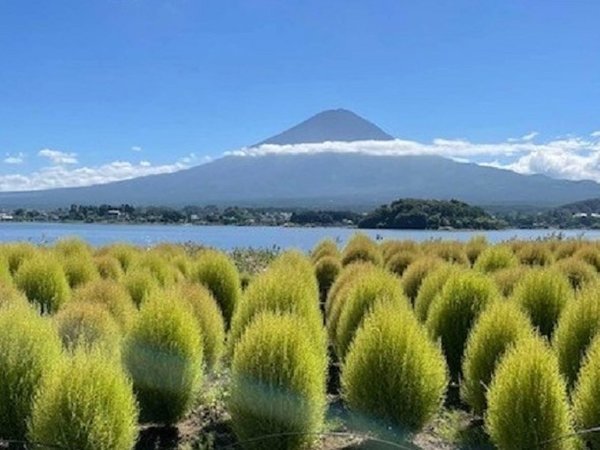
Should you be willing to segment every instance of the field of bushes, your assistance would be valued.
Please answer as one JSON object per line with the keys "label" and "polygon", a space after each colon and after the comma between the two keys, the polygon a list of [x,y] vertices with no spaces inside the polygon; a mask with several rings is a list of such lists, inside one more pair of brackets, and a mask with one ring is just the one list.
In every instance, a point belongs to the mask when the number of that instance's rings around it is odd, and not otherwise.
{"label": "field of bushes", "polygon": [[0,244],[0,448],[93,450],[160,449],[316,449],[419,448],[546,449],[550,450],[600,448],[600,247],[598,243],[582,240],[511,241],[493,245],[479,236],[464,243],[445,241],[374,241],[358,233],[342,249],[332,240],[321,241],[308,255],[298,251],[236,251],[229,254],[210,249],[167,244],[145,249],[121,243],[95,248],[74,237],[43,246],[21,243]]}

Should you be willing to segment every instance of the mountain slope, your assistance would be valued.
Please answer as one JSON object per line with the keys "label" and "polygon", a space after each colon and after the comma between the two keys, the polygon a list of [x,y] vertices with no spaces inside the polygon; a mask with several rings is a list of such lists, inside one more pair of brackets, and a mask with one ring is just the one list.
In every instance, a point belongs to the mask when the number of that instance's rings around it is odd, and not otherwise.
{"label": "mountain slope", "polygon": [[0,193],[0,207],[25,207],[48,208],[73,204],[129,203],[139,205],[162,205],[181,206],[193,204],[222,204],[324,207],[374,206],[400,198],[457,199],[476,204],[535,204],[552,206],[600,196],[600,185],[590,181],[578,182],[552,179],[541,175],[524,176],[510,171],[457,162],[437,156],[373,156],[364,154],[318,153],[309,155],[298,154],[253,156],[228,156],[200,166],[174,173],[150,176],[103,185],[32,192]]}
{"label": "mountain slope", "polygon": [[261,142],[254,146],[265,144],[275,144],[282,145],[286,144],[317,143],[328,141],[350,141],[373,140],[391,140],[395,138],[386,133],[377,126],[352,112],[344,109],[324,111],[285,131]]}

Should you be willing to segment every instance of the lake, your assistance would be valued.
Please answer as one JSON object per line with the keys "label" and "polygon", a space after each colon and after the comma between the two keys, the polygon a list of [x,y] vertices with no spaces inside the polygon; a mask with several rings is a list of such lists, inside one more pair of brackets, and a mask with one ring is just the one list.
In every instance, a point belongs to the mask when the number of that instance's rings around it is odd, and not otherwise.
{"label": "lake", "polygon": [[[0,241],[15,241],[22,240],[37,243],[51,243],[63,237],[77,236],[95,245],[102,245],[118,241],[122,241],[147,246],[163,242],[191,242],[208,245],[227,250],[237,247],[248,247],[267,248],[272,247],[310,249],[321,239],[329,237],[344,243],[356,230],[344,228],[320,228],[253,227],[221,226],[163,225],[83,224],[41,223],[22,223],[0,222]],[[438,239],[466,241],[475,235],[484,235],[492,242],[499,242],[513,238],[526,239],[534,239],[548,236],[553,230],[510,229],[494,231],[440,231],[418,230],[361,230],[374,238],[378,236],[384,239],[408,239],[419,241]],[[565,237],[584,237],[588,239],[600,239],[600,230],[560,230]]]}

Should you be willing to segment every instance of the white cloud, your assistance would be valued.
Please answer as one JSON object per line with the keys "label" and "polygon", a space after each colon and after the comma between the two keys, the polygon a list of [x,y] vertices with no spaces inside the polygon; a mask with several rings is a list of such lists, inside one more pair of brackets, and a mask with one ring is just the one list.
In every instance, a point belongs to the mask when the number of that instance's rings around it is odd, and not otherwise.
{"label": "white cloud", "polygon": [[5,158],[4,158],[3,162],[7,164],[16,165],[22,164],[24,162],[25,154],[21,152],[20,152],[16,154],[11,154],[7,153]]}
{"label": "white cloud", "polygon": [[535,131],[533,131],[521,137],[521,140],[526,141],[530,141],[534,139],[535,137],[539,135],[539,133]]}
{"label": "white cloud", "polygon": [[150,167],[151,165],[152,164],[148,161],[144,160],[139,162],[140,166],[145,167]]}
{"label": "white cloud", "polygon": [[78,162],[77,158],[75,153],[69,153],[56,150],[47,149],[43,149],[38,152],[39,156],[49,159],[53,164],[58,165],[64,165],[77,164]]}
{"label": "white cloud", "polygon": [[137,152],[141,152],[143,150],[141,146],[132,146],[131,149],[131,151]]}
{"label": "white cloud", "polygon": [[600,137],[600,130],[596,131],[595,131],[590,134],[591,137]]}

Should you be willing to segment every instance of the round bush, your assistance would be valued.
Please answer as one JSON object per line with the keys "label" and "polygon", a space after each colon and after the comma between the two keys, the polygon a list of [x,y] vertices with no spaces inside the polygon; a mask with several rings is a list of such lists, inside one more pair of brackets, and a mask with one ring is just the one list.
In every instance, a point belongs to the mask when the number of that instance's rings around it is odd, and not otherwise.
{"label": "round bush", "polygon": [[382,265],[383,261],[381,253],[379,248],[375,242],[365,234],[356,232],[348,242],[345,247],[342,254],[342,265],[345,266],[358,261],[370,262],[375,265]]}
{"label": "round bush", "polygon": [[553,256],[551,251],[545,243],[529,243],[522,246],[520,250],[517,252],[517,256],[522,264],[533,266],[545,266],[550,265],[553,261]]}
{"label": "round bush", "polygon": [[386,266],[391,272],[396,274],[397,276],[401,277],[404,272],[418,257],[416,253],[405,251],[398,251],[391,256],[386,264]]}
{"label": "round bush", "polygon": [[568,302],[560,316],[553,337],[553,346],[556,352],[561,372],[565,377],[568,387],[572,387],[575,382],[586,351],[592,341],[600,331],[600,293],[597,286],[591,286],[583,291],[576,300]]}
{"label": "round bush", "polygon": [[25,296],[19,291],[15,288],[13,284],[9,284],[2,281],[0,281],[0,308],[14,305],[27,306],[28,302]]}
{"label": "round bush", "polygon": [[339,320],[333,325],[332,333],[335,337],[334,343],[337,355],[343,360],[352,341],[363,320],[379,303],[392,303],[399,311],[410,310],[410,304],[396,278],[388,272],[382,269],[376,269],[360,278],[344,293],[345,297],[339,313]]}
{"label": "round bush", "polygon": [[135,263],[140,254],[140,250],[132,245],[125,243],[116,243],[108,246],[104,247],[97,252],[98,255],[110,256],[116,259],[121,267],[122,271],[127,272],[131,266]]}
{"label": "round bush", "polygon": [[72,303],[89,303],[102,306],[108,311],[124,332],[129,329],[136,313],[136,310],[128,293],[124,286],[111,280],[98,279],[100,280],[89,283],[75,290],[73,294]]}
{"label": "round bush", "polygon": [[100,348],[108,354],[116,357],[120,357],[121,333],[119,327],[110,314],[102,305],[82,302],[71,302],[53,317],[59,335],[65,348],[70,351],[74,351],[80,348],[87,350],[94,348]]}
{"label": "round bush", "polygon": [[487,273],[495,272],[499,270],[511,268],[515,267],[519,265],[519,261],[510,248],[506,246],[496,246],[492,247],[489,247],[480,254],[474,265],[474,269]]}
{"label": "round bush", "polygon": [[501,293],[505,297],[510,297],[513,293],[516,286],[530,269],[528,266],[517,266],[517,267],[499,270],[491,274],[491,276]]}
{"label": "round bush", "polygon": [[[583,430],[596,429],[600,421],[600,383],[597,382],[600,378],[600,340],[596,338],[590,346],[583,363],[572,398],[574,416],[577,427]],[[597,432],[582,434],[582,439],[588,444],[587,448],[596,449],[600,448],[600,437]]]}
{"label": "round bush", "polygon": [[170,424],[175,423],[190,411],[202,382],[203,347],[201,331],[189,306],[180,301],[175,301],[163,296],[158,296],[149,299],[143,304],[132,329],[125,340],[123,348],[123,361],[133,381],[134,391],[140,407],[140,421],[145,422],[152,422]]}
{"label": "round bush", "polygon": [[328,256],[323,256],[315,263],[315,274],[318,282],[320,295],[321,299],[325,300],[331,287],[341,270],[341,265],[338,258]]}
{"label": "round bush", "polygon": [[272,263],[268,269],[273,272],[282,271],[285,273],[290,273],[290,269],[296,273],[295,277],[297,278],[310,289],[311,295],[315,302],[318,302],[319,298],[319,288],[318,283],[313,266],[308,258],[302,252],[295,250],[288,250],[277,257]]}
{"label": "round bush", "polygon": [[560,241],[554,251],[554,256],[556,261],[574,256],[580,248],[581,249],[585,244],[582,241],[573,239]]}
{"label": "round bush", "polygon": [[434,340],[440,339],[452,377],[457,380],[460,375],[463,355],[467,338],[472,327],[481,312],[489,303],[496,299],[499,295],[492,281],[483,275],[472,271],[453,274],[447,281],[439,295],[430,307],[426,324]]}
{"label": "round bush", "polygon": [[436,242],[431,248],[436,256],[447,262],[462,265],[469,265],[469,261],[466,254],[463,245],[458,242],[447,241],[449,242]]}
{"label": "round bush", "polygon": [[468,241],[465,246],[465,252],[469,261],[471,265],[474,265],[480,254],[488,248],[489,243],[486,237],[481,235],[477,235],[479,236],[475,236]]}
{"label": "round bush", "polygon": [[546,269],[537,269],[527,272],[522,280],[516,287],[514,293],[514,298],[528,314],[534,326],[538,328],[539,332],[546,337],[551,337],[555,326],[564,307],[572,296],[572,291],[569,283],[566,277],[556,270]]}
{"label": "round bush", "polygon": [[15,276],[15,282],[18,288],[25,294],[29,301],[35,305],[44,313],[53,313],[59,309],[68,299],[70,295],[70,289],[62,267],[58,261],[49,254],[40,252],[35,258],[30,258],[23,262]]}
{"label": "round bush", "polygon": [[425,330],[409,311],[400,311],[393,304],[379,304],[366,319],[358,331],[347,355],[342,372],[342,381],[343,396],[352,410],[379,420],[403,431],[418,431],[433,418],[441,408],[448,380],[445,361],[439,346],[430,341]]}
{"label": "round bush", "polygon": [[311,261],[315,264],[323,257],[331,257],[336,259],[340,259],[340,253],[338,248],[336,242],[331,239],[324,239],[317,244],[313,249],[310,254]]}
{"label": "round bush", "polygon": [[595,268],[597,272],[600,272],[600,250],[597,245],[593,245],[588,243],[576,252],[574,256],[589,264]]}
{"label": "round bush", "polygon": [[29,433],[29,439],[33,442],[50,443],[58,448],[89,450],[129,450],[134,447],[137,436],[137,407],[129,380],[121,368],[101,354],[77,352],[74,356],[65,361],[57,370],[48,377],[34,403]]}
{"label": "round bush", "polygon": [[[315,346],[303,319],[291,314],[264,313],[257,317],[249,326],[235,348],[231,371],[231,393],[228,404],[234,430],[240,442],[244,442],[244,448],[255,449],[273,448],[294,450],[308,448],[316,439],[316,433],[322,431],[326,405],[326,372],[327,360],[325,350]],[[253,440],[267,436],[266,440]]]}
{"label": "round bush", "polygon": [[330,288],[325,304],[325,311],[326,319],[328,320],[332,310],[337,308],[337,304],[339,303],[340,293],[359,276],[363,273],[376,267],[369,263],[359,262],[343,267],[335,281]]}
{"label": "round bush", "polygon": [[477,415],[482,415],[486,408],[486,390],[491,381],[498,362],[508,349],[521,339],[533,336],[533,329],[528,317],[515,303],[501,300],[488,305],[478,318],[467,340],[463,362],[463,380],[461,386],[461,397]]}
{"label": "round bush", "polygon": [[0,312],[0,434],[1,438],[22,440],[26,439],[27,423],[30,417],[34,397],[46,375],[52,372],[61,359],[61,342],[50,321],[41,317],[28,306],[5,306]]}
{"label": "round bush", "polygon": [[65,238],[62,238],[57,241],[56,242],[53,247],[56,252],[61,255],[68,258],[69,257],[77,255],[86,255],[91,256],[92,252],[92,248],[88,243],[77,237],[69,237]]}
{"label": "round bush", "polygon": [[192,280],[200,283],[209,289],[218,303],[221,309],[227,326],[231,323],[232,316],[241,296],[241,285],[239,273],[234,263],[228,256],[223,253],[212,250],[205,250],[199,254],[197,263],[192,273]]}
{"label": "round bush", "polygon": [[98,272],[101,278],[109,280],[120,281],[124,273],[121,265],[119,261],[114,257],[109,254],[94,256],[94,262],[96,266]]}
{"label": "round bush", "polygon": [[216,301],[208,289],[201,285],[186,283],[174,287],[170,295],[174,298],[179,298],[186,302],[191,307],[200,329],[202,336],[203,351],[204,361],[208,370],[212,370],[217,367],[224,350],[225,332],[225,326],[223,317],[220,309]]}
{"label": "round bush", "polygon": [[287,268],[281,267],[270,269],[256,277],[250,284],[244,293],[243,300],[239,303],[232,320],[228,342],[232,350],[244,333],[246,328],[259,314],[267,311],[277,313],[291,313],[303,318],[313,331],[312,336],[315,340],[315,344],[321,348],[325,346],[326,337],[322,332],[322,318],[318,302],[318,298],[313,285],[307,282],[306,277],[299,275],[295,267],[291,266]]}
{"label": "round bush", "polygon": [[560,260],[553,266],[567,277],[571,286],[574,290],[578,290],[598,279],[597,271],[593,266],[577,258],[571,257]]}
{"label": "round bush", "polygon": [[498,365],[487,395],[488,409],[485,419],[486,427],[493,443],[501,450],[542,448],[550,450],[564,450],[574,448],[574,438],[566,438],[573,433],[565,384],[560,374],[556,357],[540,337],[521,340],[506,353]]}
{"label": "round bush", "polygon": [[4,253],[10,272],[14,276],[23,262],[33,257],[38,253],[38,249],[33,245],[27,242],[18,242],[16,243],[6,244],[2,246],[2,253]]}
{"label": "round bush", "polygon": [[170,263],[167,258],[160,254],[160,251],[152,250],[142,255],[134,266],[129,266],[138,269],[149,271],[161,287],[165,287],[170,286],[179,281],[182,277],[174,267]]}
{"label": "round bush", "polygon": [[417,318],[422,322],[426,322],[431,304],[442,290],[447,280],[454,274],[458,273],[460,269],[453,265],[443,264],[434,270],[425,277],[422,282],[415,300],[414,308]]}
{"label": "round bush", "polygon": [[140,307],[146,299],[147,299],[160,289],[158,284],[152,275],[148,270],[138,269],[133,269],[128,271],[123,279],[123,285],[128,292],[132,300],[137,307]]}
{"label": "round bush", "polygon": [[406,295],[413,301],[415,300],[422,282],[427,275],[444,263],[441,259],[433,257],[422,257],[413,262],[404,272],[401,281]]}
{"label": "round bush", "polygon": [[419,246],[416,242],[408,240],[384,240],[379,246],[383,259],[385,266],[395,254],[403,252],[412,253],[416,255],[421,255],[421,250]]}
{"label": "round bush", "polygon": [[62,266],[69,285],[72,289],[97,279],[99,276],[98,270],[93,259],[89,254],[83,253],[73,253],[61,258],[62,262]]}

